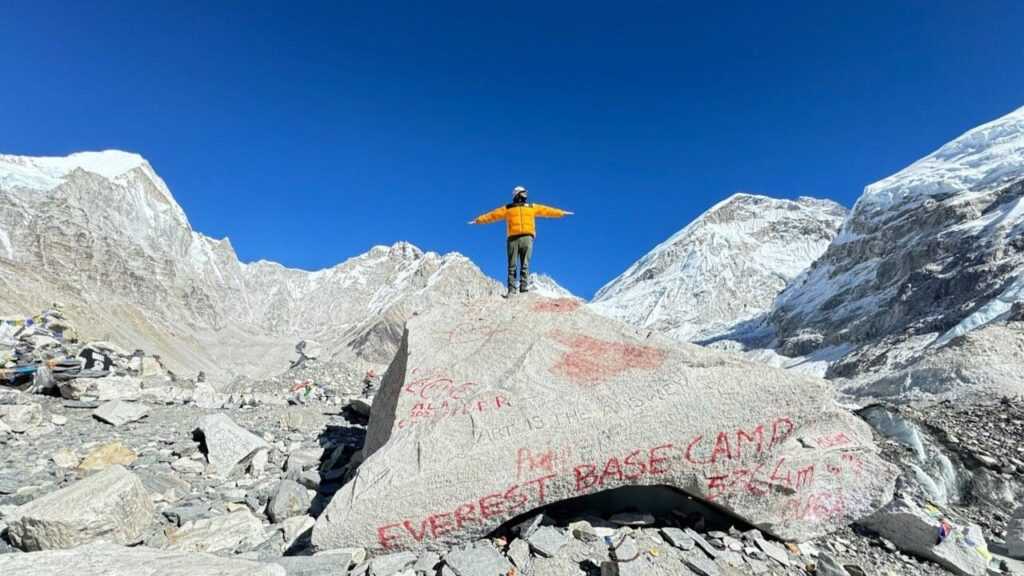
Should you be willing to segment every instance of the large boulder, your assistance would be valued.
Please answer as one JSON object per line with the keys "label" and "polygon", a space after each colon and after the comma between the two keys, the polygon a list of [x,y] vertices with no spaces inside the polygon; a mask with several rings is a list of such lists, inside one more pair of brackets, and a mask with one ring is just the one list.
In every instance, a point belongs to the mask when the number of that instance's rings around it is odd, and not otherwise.
{"label": "large boulder", "polygon": [[18,507],[6,521],[9,525],[8,534],[12,543],[20,549],[28,551],[72,548],[100,539],[120,544],[137,544],[154,519],[154,509],[151,499],[139,478],[121,466],[113,465],[105,470]]}
{"label": "large boulder", "polygon": [[280,566],[193,552],[186,553],[160,550],[144,547],[126,547],[108,543],[96,543],[74,549],[17,554],[0,554],[0,574],[27,576],[131,576],[150,575],[171,576],[286,576],[286,570]]}
{"label": "large boulder", "polygon": [[510,519],[553,502],[623,486],[668,485],[710,502],[779,537],[799,541],[824,534],[874,512],[891,499],[896,470],[879,459],[868,425],[835,405],[825,381],[747,362],[735,356],[645,334],[616,321],[600,317],[581,306],[527,295],[512,300],[484,299],[463,308],[443,308],[412,318],[375,398],[361,463],[352,480],[339,491],[313,529],[313,544],[320,549],[357,545],[376,551],[403,549],[442,549],[482,537]]}
{"label": "large boulder", "polygon": [[962,525],[946,517],[942,510],[931,504],[920,505],[908,497],[900,496],[879,511],[862,521],[863,525],[893,542],[896,547],[903,551],[937,563],[953,573],[964,576],[983,576],[987,574],[989,563],[992,557],[988,550],[981,528],[974,524]]}
{"label": "large boulder", "polygon": [[147,416],[150,408],[144,404],[119,400],[115,400],[107,403],[100,406],[93,412],[93,416],[97,419],[112,425],[116,427],[125,424],[139,420]]}
{"label": "large boulder", "polygon": [[200,421],[196,430],[202,434],[205,451],[210,466],[208,472],[216,476],[225,477],[229,475],[235,467],[246,461],[256,452],[262,449],[268,449],[269,445],[261,438],[238,425],[225,414],[213,414],[203,417]]}
{"label": "large boulder", "polygon": [[279,483],[267,506],[267,514],[272,522],[278,523],[293,517],[305,514],[310,507],[311,499],[306,489],[296,482],[286,479]]}

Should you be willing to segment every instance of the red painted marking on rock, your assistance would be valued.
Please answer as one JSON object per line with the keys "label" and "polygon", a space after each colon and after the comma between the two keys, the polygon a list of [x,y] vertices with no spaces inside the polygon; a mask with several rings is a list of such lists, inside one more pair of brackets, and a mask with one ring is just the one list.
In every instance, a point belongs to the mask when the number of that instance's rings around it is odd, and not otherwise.
{"label": "red painted marking on rock", "polygon": [[436,539],[459,529],[471,522],[482,523],[492,518],[516,513],[524,510],[528,504],[534,508],[546,503],[546,483],[556,477],[552,474],[538,477],[526,482],[512,484],[504,490],[473,499],[458,506],[454,509],[431,513],[422,518],[405,518],[399,522],[382,525],[377,528],[378,542],[383,549],[393,549],[402,540],[411,540],[418,543],[426,539]]}
{"label": "red painted marking on rock", "polygon": [[567,378],[579,384],[595,384],[618,375],[629,370],[652,370],[661,366],[667,355],[666,351],[652,347],[602,340],[583,335],[569,335],[555,330],[548,335],[569,349],[550,370],[553,374]]}
{"label": "red painted marking on rock", "polygon": [[581,301],[570,298],[556,298],[550,299],[546,298],[536,302],[531,305],[531,310],[536,312],[553,313],[566,313],[574,311],[581,306]]}

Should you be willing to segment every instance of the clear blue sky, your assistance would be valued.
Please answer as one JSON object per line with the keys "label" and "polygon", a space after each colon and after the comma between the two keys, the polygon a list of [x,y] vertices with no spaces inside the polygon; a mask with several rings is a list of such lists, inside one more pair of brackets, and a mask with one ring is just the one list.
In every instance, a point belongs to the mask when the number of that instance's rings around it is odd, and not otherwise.
{"label": "clear blue sky", "polygon": [[216,237],[229,236],[243,261],[267,258],[308,270],[329,266],[373,246],[406,239],[428,250],[464,252],[494,277],[504,269],[503,229],[466,226],[467,219],[507,201],[514,184],[529,186],[532,200],[577,211],[570,220],[541,222],[535,265],[585,297],[715,202],[739,190],[779,197],[819,196],[852,205],[863,186],[900,168],[972,126],[1024,105],[1024,1],[751,2],[286,2],[48,2],[5,2],[0,27],[0,153],[62,155],[79,150],[116,148],[142,153],[166,180],[197,230]]}

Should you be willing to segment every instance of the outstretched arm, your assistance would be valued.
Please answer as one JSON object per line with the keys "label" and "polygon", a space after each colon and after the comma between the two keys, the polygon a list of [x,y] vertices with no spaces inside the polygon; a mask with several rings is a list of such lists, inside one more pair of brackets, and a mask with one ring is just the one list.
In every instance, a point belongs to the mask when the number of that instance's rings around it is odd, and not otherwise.
{"label": "outstretched arm", "polygon": [[536,217],[553,218],[560,218],[574,213],[567,211],[561,209],[540,204],[534,204]]}
{"label": "outstretched arm", "polygon": [[503,206],[480,216],[469,222],[472,224],[483,224],[492,223],[503,219],[506,215],[507,209]]}

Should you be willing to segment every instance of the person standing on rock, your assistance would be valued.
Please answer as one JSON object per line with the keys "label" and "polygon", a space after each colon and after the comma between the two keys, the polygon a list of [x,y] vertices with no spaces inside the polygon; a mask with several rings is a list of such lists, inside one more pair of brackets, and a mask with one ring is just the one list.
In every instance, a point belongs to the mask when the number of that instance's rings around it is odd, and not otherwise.
{"label": "person standing on rock", "polygon": [[517,262],[519,271],[519,292],[523,293],[528,292],[529,267],[536,231],[535,221],[536,217],[547,218],[560,218],[574,213],[556,208],[527,202],[527,188],[517,185],[513,190],[513,202],[482,215],[469,222],[469,224],[486,224],[505,219],[507,232],[507,255],[508,269],[507,286],[508,290],[506,297],[515,294]]}

